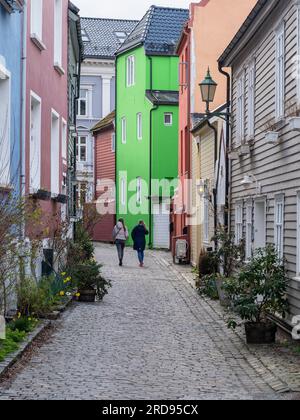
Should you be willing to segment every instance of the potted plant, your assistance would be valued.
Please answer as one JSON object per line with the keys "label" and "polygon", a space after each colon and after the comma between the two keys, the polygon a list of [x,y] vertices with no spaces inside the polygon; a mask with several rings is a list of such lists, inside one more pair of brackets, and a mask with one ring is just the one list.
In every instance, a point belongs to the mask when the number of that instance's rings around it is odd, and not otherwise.
{"label": "potted plant", "polygon": [[229,232],[224,226],[219,226],[218,230],[213,240],[218,244],[218,248],[215,253],[215,257],[218,264],[220,268],[220,273],[216,275],[216,284],[218,292],[221,305],[227,307],[230,305],[230,300],[225,291],[223,287],[225,282],[233,277],[236,271],[239,267],[241,263],[243,255],[243,246],[242,241],[239,245],[235,243],[235,238],[234,234]]}
{"label": "potted plant", "polygon": [[100,302],[108,292],[108,288],[111,286],[110,282],[103,278],[101,274],[101,266],[95,260],[90,260],[78,265],[73,268],[71,273],[72,279],[78,290],[79,302],[95,302],[96,297]]}
{"label": "potted plant", "polygon": [[286,296],[287,282],[287,278],[284,265],[273,245],[257,251],[250,262],[242,268],[238,276],[230,279],[225,282],[223,288],[232,301],[233,307],[242,320],[246,322],[245,326],[247,341],[250,344],[269,344],[275,342],[276,336],[277,326],[268,319],[270,315],[274,316],[279,315],[284,317],[288,311],[288,304]]}
{"label": "potted plant", "polygon": [[299,132],[300,130],[300,109],[299,105],[294,103],[295,104],[291,104],[290,108],[288,109],[289,123],[290,128],[292,131],[296,131]]}
{"label": "potted plant", "polygon": [[264,127],[266,131],[265,134],[265,139],[266,143],[271,144],[277,144],[279,141],[279,134],[280,136],[279,129],[279,123],[274,121],[268,121],[265,125],[265,127]]}

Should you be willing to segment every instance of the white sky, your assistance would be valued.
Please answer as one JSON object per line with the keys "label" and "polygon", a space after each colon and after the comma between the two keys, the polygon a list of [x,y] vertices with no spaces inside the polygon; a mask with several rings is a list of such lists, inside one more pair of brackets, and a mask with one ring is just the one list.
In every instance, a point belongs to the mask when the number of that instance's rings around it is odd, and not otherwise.
{"label": "white sky", "polygon": [[140,20],[151,5],[181,8],[188,8],[192,0],[73,0],[73,3],[80,8],[80,15],[83,17],[95,17],[110,18],[127,19]]}

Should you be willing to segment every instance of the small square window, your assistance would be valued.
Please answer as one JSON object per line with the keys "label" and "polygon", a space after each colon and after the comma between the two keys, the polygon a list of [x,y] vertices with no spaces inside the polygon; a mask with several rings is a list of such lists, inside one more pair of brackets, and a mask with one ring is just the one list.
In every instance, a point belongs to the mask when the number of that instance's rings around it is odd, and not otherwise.
{"label": "small square window", "polygon": [[164,124],[167,126],[172,126],[173,124],[173,113],[165,113],[164,116]]}

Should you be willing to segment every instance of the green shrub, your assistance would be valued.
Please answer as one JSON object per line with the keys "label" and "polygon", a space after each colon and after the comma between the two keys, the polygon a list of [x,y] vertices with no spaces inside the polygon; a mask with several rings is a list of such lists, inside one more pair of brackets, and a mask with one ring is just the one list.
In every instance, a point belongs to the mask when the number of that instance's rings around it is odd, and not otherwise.
{"label": "green shrub", "polygon": [[6,335],[6,339],[4,340],[0,340],[0,362],[3,362],[8,355],[18,350],[20,342],[24,341],[24,340],[26,336],[26,332],[13,331],[8,328],[7,327]]}
{"label": "green shrub", "polygon": [[204,250],[202,250],[200,255],[199,257],[198,270],[200,278],[204,276],[211,275],[217,272],[217,264],[215,254],[212,252],[208,252]]}
{"label": "green shrub", "polygon": [[33,318],[27,317],[21,317],[14,320],[9,323],[9,327],[11,331],[16,332],[16,331],[28,333],[32,331],[36,327],[37,323],[37,320]]}
{"label": "green shrub", "polygon": [[201,277],[198,283],[198,284],[197,288],[200,295],[209,297],[209,298],[214,300],[218,300],[219,297],[216,282],[216,276],[214,273],[213,275],[209,275]]}
{"label": "green shrub", "polygon": [[89,260],[91,261],[86,261],[73,267],[70,272],[74,286],[76,286],[80,293],[80,290],[91,290],[96,289],[98,299],[102,300],[104,296],[108,293],[108,288],[111,287],[111,283],[102,277],[101,272],[101,265],[93,260]]}

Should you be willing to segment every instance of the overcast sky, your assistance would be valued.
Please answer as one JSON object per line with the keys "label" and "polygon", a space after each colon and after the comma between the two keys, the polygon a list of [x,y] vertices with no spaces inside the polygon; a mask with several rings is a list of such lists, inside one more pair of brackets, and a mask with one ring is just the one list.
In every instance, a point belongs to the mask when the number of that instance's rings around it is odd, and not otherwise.
{"label": "overcast sky", "polygon": [[81,10],[80,15],[83,17],[101,17],[110,18],[129,19],[140,20],[146,12],[148,8],[152,5],[182,8],[188,8],[192,0],[72,0]]}

